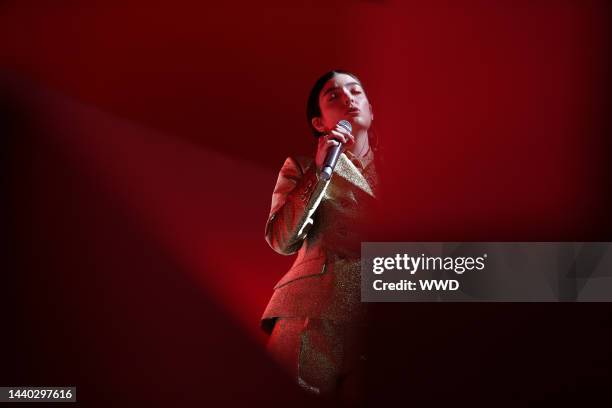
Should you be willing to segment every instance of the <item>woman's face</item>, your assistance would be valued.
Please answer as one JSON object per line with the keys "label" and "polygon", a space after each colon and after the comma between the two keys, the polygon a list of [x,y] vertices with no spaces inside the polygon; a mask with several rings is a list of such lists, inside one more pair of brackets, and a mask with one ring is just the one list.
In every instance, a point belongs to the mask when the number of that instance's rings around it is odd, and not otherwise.
{"label": "woman's face", "polygon": [[344,119],[350,122],[353,127],[353,134],[359,130],[369,130],[373,117],[372,108],[359,81],[347,74],[337,74],[325,83],[319,95],[319,104],[321,112],[321,118],[313,118],[313,125],[319,131],[324,133],[334,128],[339,121]]}

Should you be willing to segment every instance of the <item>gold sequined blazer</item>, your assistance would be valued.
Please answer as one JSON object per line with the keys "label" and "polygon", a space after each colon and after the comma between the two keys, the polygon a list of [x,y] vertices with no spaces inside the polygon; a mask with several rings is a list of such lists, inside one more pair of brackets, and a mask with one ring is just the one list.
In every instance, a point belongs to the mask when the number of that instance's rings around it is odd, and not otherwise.
{"label": "gold sequined blazer", "polygon": [[276,252],[285,255],[298,254],[289,271],[275,285],[273,294],[262,316],[262,328],[270,332],[277,317],[308,317],[329,319],[339,321],[358,321],[363,318],[364,312],[360,299],[360,244],[364,237],[369,214],[376,206],[376,193],[377,178],[372,151],[362,159],[358,159],[349,152],[341,154],[330,181],[319,180],[313,159],[304,157],[288,157],[280,171],[272,197],[271,209],[265,228],[265,239]]}

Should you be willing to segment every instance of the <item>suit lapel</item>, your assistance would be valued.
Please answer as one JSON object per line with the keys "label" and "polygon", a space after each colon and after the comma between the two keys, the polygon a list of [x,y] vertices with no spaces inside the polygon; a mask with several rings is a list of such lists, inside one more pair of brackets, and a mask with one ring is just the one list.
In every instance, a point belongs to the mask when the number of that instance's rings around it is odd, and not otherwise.
{"label": "suit lapel", "polygon": [[357,187],[369,195],[375,197],[371,187],[365,178],[359,170],[353,163],[352,161],[348,159],[346,155],[342,153],[339,158],[336,166],[334,174],[336,177],[340,177],[344,179],[353,185]]}

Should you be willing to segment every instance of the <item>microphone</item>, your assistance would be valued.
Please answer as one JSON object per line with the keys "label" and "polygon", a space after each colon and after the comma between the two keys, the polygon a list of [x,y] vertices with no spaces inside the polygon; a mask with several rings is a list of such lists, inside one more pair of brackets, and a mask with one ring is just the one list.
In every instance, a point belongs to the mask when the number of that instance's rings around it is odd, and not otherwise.
{"label": "microphone", "polygon": [[[323,180],[329,180],[335,167],[343,146],[340,142],[339,144],[330,148],[323,163],[322,170],[320,176]],[[338,124],[350,132],[352,132],[352,125],[346,120],[339,120]]]}

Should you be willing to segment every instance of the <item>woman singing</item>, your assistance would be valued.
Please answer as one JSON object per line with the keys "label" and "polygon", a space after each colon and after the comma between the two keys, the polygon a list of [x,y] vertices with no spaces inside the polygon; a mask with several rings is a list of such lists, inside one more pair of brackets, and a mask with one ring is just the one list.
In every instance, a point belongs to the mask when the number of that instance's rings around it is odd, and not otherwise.
{"label": "woman singing", "polygon": [[[268,243],[276,252],[284,255],[297,254],[294,264],[278,283],[262,317],[262,325],[270,334],[268,350],[279,363],[286,368],[302,387],[317,394],[343,395],[351,399],[356,398],[365,358],[362,331],[365,325],[366,315],[365,304],[360,303],[360,244],[364,239],[370,215],[376,207],[378,181],[374,159],[376,150],[369,133],[373,118],[372,107],[361,83],[353,73],[335,70],[325,74],[315,82],[307,102],[307,122],[318,141],[315,157],[288,157],[281,169],[272,196],[271,210],[266,226],[265,236]],[[320,177],[321,168],[331,147],[342,143],[343,149],[330,181]],[[348,121],[352,127],[351,131],[337,123],[343,120]]]}

